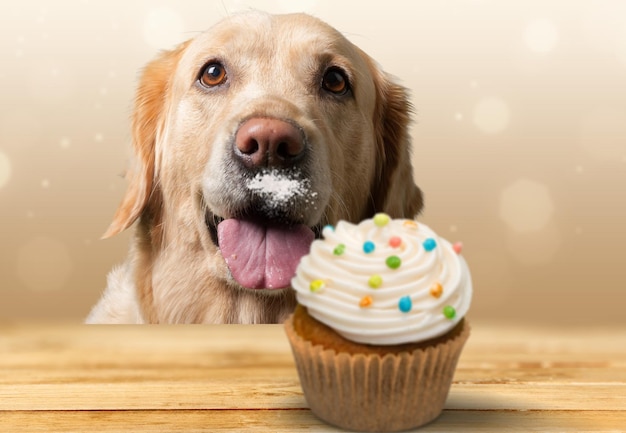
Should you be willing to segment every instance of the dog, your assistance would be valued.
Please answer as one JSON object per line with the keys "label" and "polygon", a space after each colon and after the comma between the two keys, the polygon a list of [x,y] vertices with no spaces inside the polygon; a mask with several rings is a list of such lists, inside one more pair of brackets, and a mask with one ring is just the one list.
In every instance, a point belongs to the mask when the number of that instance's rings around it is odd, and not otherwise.
{"label": "dog", "polygon": [[289,284],[299,260],[325,226],[343,219],[354,223],[383,211],[391,216],[413,218],[422,208],[422,193],[413,180],[409,127],[412,109],[406,89],[382,70],[376,62],[329,25],[307,14],[271,15],[257,11],[227,17],[205,32],[156,57],[142,70],[132,117],[132,142],[135,158],[127,173],[129,187],[103,239],[119,233],[137,221],[127,260],[109,273],[106,289],[87,317],[86,323],[282,323],[293,310],[297,300]]}

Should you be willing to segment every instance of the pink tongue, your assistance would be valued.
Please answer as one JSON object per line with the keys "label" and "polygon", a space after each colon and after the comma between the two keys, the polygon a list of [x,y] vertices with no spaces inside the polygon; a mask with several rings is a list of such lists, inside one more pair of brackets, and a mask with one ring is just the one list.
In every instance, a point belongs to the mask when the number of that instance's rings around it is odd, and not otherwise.
{"label": "pink tongue", "polygon": [[289,286],[301,257],[308,253],[314,237],[313,231],[304,225],[286,226],[266,226],[246,220],[228,219],[221,222],[217,227],[218,240],[222,256],[227,264],[234,279],[243,287],[254,289],[268,288],[273,289],[284,288]]}

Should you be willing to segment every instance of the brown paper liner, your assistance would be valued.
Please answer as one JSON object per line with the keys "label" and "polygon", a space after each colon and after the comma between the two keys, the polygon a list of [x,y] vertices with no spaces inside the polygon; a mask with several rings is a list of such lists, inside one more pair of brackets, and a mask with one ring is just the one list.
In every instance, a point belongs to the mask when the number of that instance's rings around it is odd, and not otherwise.
{"label": "brown paper liner", "polygon": [[337,353],[320,345],[314,345],[300,336],[293,328],[293,314],[285,323],[286,332],[291,345],[303,392],[312,412],[327,423],[346,429],[358,431],[392,432],[415,428],[433,420],[441,413],[449,391],[457,362],[470,330],[465,319],[462,324],[463,330],[455,336],[437,344],[423,349],[381,356],[377,354],[359,354]]}

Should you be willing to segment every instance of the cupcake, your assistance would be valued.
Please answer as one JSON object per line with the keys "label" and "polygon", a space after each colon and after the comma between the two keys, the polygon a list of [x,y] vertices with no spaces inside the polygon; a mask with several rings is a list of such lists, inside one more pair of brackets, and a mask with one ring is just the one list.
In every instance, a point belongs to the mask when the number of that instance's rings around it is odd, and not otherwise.
{"label": "cupcake", "polygon": [[323,230],[323,239],[314,241],[309,254],[302,258],[292,282],[298,301],[297,309],[284,324],[291,345],[304,395],[313,413],[330,424],[356,431],[398,431],[414,428],[429,422],[440,414],[448,394],[455,368],[463,346],[469,335],[469,327],[465,316],[470,306],[472,287],[469,270],[461,254],[461,244],[452,244],[438,236],[426,225],[405,219],[391,219],[387,214],[379,214],[356,225],[341,220],[336,227],[327,226]]}

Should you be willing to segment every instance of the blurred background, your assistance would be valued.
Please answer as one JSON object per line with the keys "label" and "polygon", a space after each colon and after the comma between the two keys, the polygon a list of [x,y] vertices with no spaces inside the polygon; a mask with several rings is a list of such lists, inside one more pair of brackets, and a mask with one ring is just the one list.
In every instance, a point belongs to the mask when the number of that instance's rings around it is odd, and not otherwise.
{"label": "blurred background", "polygon": [[104,289],[108,270],[125,259],[131,231],[105,241],[99,241],[126,189],[123,174],[130,157],[129,114],[139,70],[159,51],[194,36],[228,14],[252,8],[276,13],[302,11],[318,16],[344,33],[410,89],[416,113],[413,129],[415,178],[425,193],[426,207],[420,219],[451,241],[461,240],[474,277],[475,293],[471,316],[474,320],[545,324],[626,324],[626,103],[626,2],[619,0],[508,0],[385,1],[379,2],[313,0],[217,1],[24,0],[1,2],[0,12],[0,219],[0,321],[57,320],[81,322]]}

